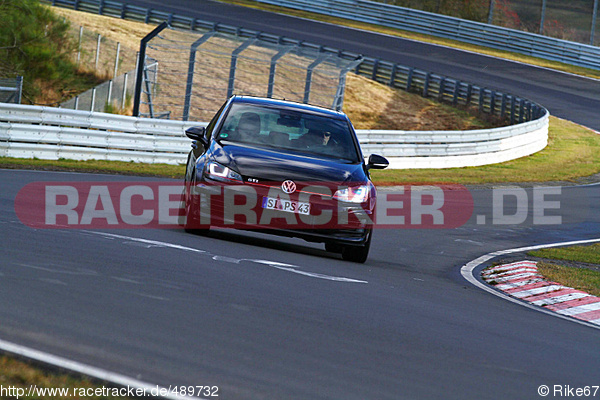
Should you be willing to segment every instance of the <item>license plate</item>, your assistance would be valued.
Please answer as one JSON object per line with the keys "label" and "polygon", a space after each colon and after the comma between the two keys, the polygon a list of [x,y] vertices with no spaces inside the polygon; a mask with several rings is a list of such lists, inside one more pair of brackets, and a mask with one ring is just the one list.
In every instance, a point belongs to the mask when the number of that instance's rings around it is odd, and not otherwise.
{"label": "license plate", "polygon": [[262,208],[264,209],[277,210],[281,211],[301,214],[308,215],[310,214],[310,203],[302,202],[292,201],[285,199],[276,198],[268,197],[263,197]]}

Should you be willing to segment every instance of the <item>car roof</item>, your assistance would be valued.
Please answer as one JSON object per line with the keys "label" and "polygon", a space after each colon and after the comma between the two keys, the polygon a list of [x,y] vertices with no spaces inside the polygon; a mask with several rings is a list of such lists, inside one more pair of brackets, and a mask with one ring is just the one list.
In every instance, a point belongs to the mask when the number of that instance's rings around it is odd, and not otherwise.
{"label": "car roof", "polygon": [[248,96],[233,96],[235,97],[231,100],[236,103],[241,103],[252,104],[260,106],[294,109],[314,114],[317,114],[331,118],[338,119],[347,119],[346,115],[342,112],[333,110],[318,106],[294,102],[286,100]]}

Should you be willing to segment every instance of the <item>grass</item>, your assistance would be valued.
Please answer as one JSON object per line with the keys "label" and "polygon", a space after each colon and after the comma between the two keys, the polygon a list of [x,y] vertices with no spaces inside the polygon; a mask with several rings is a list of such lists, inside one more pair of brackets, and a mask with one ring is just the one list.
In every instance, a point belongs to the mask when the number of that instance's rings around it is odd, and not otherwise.
{"label": "grass", "polygon": [[538,270],[547,280],[559,283],[565,286],[580,290],[595,296],[600,296],[600,273],[599,271],[583,268],[570,267],[548,262],[540,262],[538,265]]}
{"label": "grass", "polygon": [[592,244],[594,245],[580,246],[575,246],[556,248],[545,249],[529,252],[528,254],[532,256],[560,260],[575,261],[600,265],[600,244]]}
{"label": "grass", "polygon": [[[111,394],[113,388],[100,385],[91,380],[64,373],[56,373],[7,356],[0,356],[0,384],[3,391],[0,395],[0,398],[22,398],[35,400],[38,399],[53,399],[57,400],[78,399],[100,399],[107,400],[128,399],[131,397],[116,397],[111,395],[87,396],[87,394],[93,394],[95,390],[104,390],[105,394]],[[58,394],[51,396],[47,394],[45,396],[39,395],[28,396],[28,391],[33,384],[38,389],[31,389],[35,391],[42,388],[55,389],[69,389],[68,396],[62,396]],[[25,391],[19,393],[16,389],[22,389]],[[21,396],[24,392],[26,396]]]}
{"label": "grass", "polygon": [[[547,280],[559,283],[563,285],[583,291],[595,296],[600,296],[600,243],[597,244],[544,249],[528,252],[529,256],[539,257],[547,260],[538,263],[538,270]],[[597,266],[596,269],[582,267],[566,266],[565,260],[568,263],[584,263],[588,266]]]}

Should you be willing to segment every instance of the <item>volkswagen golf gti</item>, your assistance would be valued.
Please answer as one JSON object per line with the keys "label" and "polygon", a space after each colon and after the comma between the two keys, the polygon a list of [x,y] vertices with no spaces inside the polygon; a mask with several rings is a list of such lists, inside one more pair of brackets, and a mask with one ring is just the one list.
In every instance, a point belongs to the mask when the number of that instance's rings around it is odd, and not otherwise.
{"label": "volkswagen golf gti", "polygon": [[186,135],[193,140],[186,167],[185,188],[182,199],[185,216],[183,224],[187,231],[202,231],[212,227],[256,230],[266,233],[302,238],[307,241],[324,243],[327,251],[341,254],[344,260],[362,263],[367,260],[375,221],[376,190],[370,179],[370,170],[387,168],[388,162],[383,156],[371,155],[365,163],[354,128],[344,113],[320,107],[281,100],[243,96],[231,96],[206,126],[187,129]]}

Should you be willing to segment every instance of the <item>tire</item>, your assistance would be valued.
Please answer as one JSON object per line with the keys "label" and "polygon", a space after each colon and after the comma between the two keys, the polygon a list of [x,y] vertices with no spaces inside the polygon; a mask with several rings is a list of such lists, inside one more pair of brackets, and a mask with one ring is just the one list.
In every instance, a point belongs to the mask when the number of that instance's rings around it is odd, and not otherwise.
{"label": "tire", "polygon": [[363,246],[351,246],[353,245],[344,246],[342,250],[342,260],[349,261],[359,263],[363,263],[367,260],[370,248],[372,234],[371,230],[367,233],[368,237]]}

